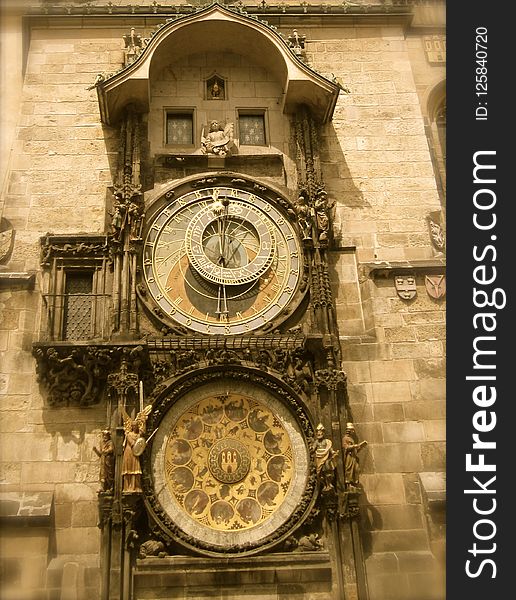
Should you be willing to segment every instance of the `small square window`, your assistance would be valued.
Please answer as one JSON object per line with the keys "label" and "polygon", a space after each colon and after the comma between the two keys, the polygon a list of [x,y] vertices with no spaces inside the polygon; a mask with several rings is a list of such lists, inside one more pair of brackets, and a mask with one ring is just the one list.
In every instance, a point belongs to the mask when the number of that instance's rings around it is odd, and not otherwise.
{"label": "small square window", "polygon": [[239,141],[241,145],[258,145],[262,146],[266,145],[265,124],[265,117],[264,113],[254,114],[247,114],[239,114]]}
{"label": "small square window", "polygon": [[166,143],[170,145],[193,145],[193,113],[170,113],[172,112],[166,114]]}

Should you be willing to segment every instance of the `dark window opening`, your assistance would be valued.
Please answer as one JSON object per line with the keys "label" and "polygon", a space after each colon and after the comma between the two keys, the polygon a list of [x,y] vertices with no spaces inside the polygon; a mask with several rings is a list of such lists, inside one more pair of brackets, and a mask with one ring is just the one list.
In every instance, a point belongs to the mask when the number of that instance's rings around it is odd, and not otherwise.
{"label": "dark window opening", "polygon": [[93,271],[70,271],[66,273],[63,319],[63,339],[68,340],[77,340],[91,337],[92,333],[93,275]]}
{"label": "dark window opening", "polygon": [[263,114],[239,114],[239,141],[241,145],[266,145],[265,124],[265,115]]}
{"label": "dark window opening", "polygon": [[193,115],[186,113],[167,113],[166,120],[166,143],[170,145],[193,145]]}

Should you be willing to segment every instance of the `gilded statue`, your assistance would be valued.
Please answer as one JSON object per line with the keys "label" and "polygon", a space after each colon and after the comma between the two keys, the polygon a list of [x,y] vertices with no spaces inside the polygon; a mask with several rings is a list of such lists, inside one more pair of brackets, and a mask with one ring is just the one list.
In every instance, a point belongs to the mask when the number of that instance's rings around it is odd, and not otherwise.
{"label": "gilded statue", "polygon": [[338,451],[333,450],[331,439],[325,437],[325,427],[320,423],[316,429],[316,438],[312,449],[313,449],[316,465],[316,472],[319,480],[322,485],[322,491],[325,492],[331,491],[334,487],[335,473],[336,469],[335,458],[338,454]]}
{"label": "gilded statue", "polygon": [[152,404],[147,406],[138,413],[134,419],[129,416],[124,407],[120,405],[123,418],[125,436],[123,448],[122,467],[122,492],[129,493],[142,493],[141,482],[142,471],[139,457],[145,447],[145,439],[143,436],[146,426],[146,422],[152,408]]}

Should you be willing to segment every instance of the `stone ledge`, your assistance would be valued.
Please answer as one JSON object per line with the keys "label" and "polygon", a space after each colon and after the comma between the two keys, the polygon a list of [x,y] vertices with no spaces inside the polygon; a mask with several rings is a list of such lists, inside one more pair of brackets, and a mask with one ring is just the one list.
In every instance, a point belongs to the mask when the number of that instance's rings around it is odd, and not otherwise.
{"label": "stone ledge", "polygon": [[429,508],[438,508],[446,503],[446,474],[443,472],[421,472],[419,475],[424,498]]}
{"label": "stone ledge", "polygon": [[51,518],[53,499],[53,492],[4,492],[0,494],[0,522],[24,525],[39,525],[49,523]]}
{"label": "stone ledge", "polygon": [[8,272],[0,271],[0,289],[13,287],[17,286],[21,287],[25,289],[34,289],[35,277],[35,273],[25,272]]}
{"label": "stone ledge", "polygon": [[174,557],[138,559],[134,573],[136,589],[142,589],[166,587],[201,586],[219,585],[223,582],[228,585],[295,583],[331,582],[332,572],[329,555],[325,552],[307,553],[309,552],[259,556],[259,563],[255,557],[226,559],[219,558],[172,556]]}
{"label": "stone ledge", "polygon": [[360,263],[359,268],[360,273],[366,278],[387,277],[394,274],[418,273],[444,273],[446,266],[446,261],[444,257],[437,257],[433,259],[420,259],[396,261],[376,261]]}

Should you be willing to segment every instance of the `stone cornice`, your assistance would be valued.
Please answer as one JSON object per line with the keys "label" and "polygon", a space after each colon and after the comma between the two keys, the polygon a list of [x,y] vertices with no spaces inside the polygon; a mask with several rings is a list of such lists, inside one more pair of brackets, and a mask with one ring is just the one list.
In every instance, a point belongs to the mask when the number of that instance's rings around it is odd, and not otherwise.
{"label": "stone cornice", "polygon": [[[412,14],[413,6],[439,4],[443,0],[384,0],[375,3],[365,2],[328,2],[314,3],[302,2],[291,4],[282,1],[271,3],[265,2],[249,3],[241,1],[229,4],[219,3],[232,11],[243,14],[278,16],[286,15],[307,16],[326,16],[347,15],[351,16],[366,15],[390,15],[394,14],[403,15]],[[30,16],[64,16],[68,17],[107,16],[120,16],[124,17],[143,16],[179,16],[195,14],[216,2],[210,2],[195,5],[187,3],[172,5],[163,5],[155,1],[151,2],[146,1],[135,4],[116,5],[111,2],[99,4],[91,4],[73,5],[72,3],[60,4],[56,3],[43,6],[29,6],[25,13]]]}
{"label": "stone cornice", "polygon": [[426,259],[399,261],[380,261],[364,262],[359,265],[360,272],[366,277],[374,278],[377,277],[387,277],[394,274],[400,274],[408,272],[412,273],[416,272],[431,273],[444,273],[446,266],[446,262],[444,257],[437,257],[433,259]]}

